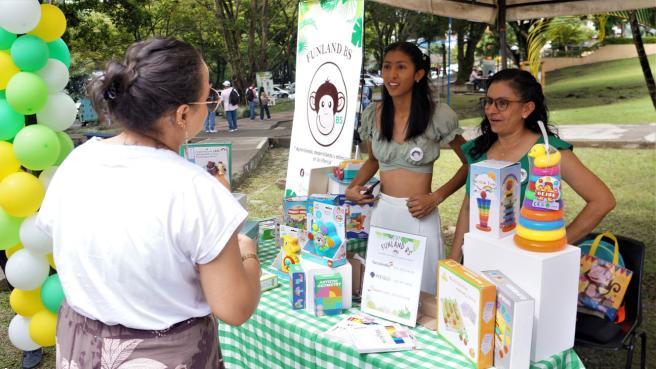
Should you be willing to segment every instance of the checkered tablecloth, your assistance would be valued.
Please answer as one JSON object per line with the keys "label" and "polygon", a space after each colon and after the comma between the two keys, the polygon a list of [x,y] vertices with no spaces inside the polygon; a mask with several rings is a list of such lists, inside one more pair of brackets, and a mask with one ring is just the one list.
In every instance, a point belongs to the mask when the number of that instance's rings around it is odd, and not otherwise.
{"label": "checkered tablecloth", "polygon": [[[423,347],[410,351],[361,355],[354,348],[324,336],[322,333],[344,318],[345,315],[317,317],[303,310],[292,310],[289,301],[289,286],[282,282],[280,287],[263,293],[257,311],[248,322],[239,327],[232,327],[219,321],[219,332],[221,348],[227,368],[260,369],[318,368],[322,369],[339,368],[363,368],[367,369],[380,368],[410,369],[421,368],[474,368],[474,365],[435,332],[420,326],[414,329],[415,335]],[[547,360],[531,364],[532,369],[580,369],[585,368],[574,350],[568,350]],[[259,245],[259,255],[264,266],[268,267],[276,253],[275,243],[265,243]],[[350,312],[359,311],[359,307],[355,306]]]}

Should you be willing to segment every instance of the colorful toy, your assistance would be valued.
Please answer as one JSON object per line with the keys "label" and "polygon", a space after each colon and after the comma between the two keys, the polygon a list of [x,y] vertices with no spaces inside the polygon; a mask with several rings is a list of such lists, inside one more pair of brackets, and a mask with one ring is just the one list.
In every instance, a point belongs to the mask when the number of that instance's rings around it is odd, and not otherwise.
{"label": "colorful toy", "polygon": [[358,160],[353,159],[349,160],[342,161],[338,166],[333,167],[333,174],[337,179],[342,180],[349,180],[355,177],[362,166],[364,162],[363,160]]}
{"label": "colorful toy", "polygon": [[485,160],[471,165],[470,170],[470,186],[469,190],[470,204],[470,231],[483,234],[497,238],[501,238],[510,234],[515,230],[519,212],[520,176],[521,169],[519,164],[510,162],[493,160]]}
{"label": "colorful toy", "polygon": [[299,263],[299,254],[301,250],[299,243],[298,237],[294,237],[289,235],[286,235],[281,238],[283,243],[282,247],[284,254],[281,263],[281,269],[284,273],[288,273],[291,265]]}
{"label": "colorful toy", "polygon": [[307,196],[299,196],[297,197],[290,197],[284,198],[283,203],[283,210],[284,224],[291,227],[302,229],[306,229],[307,225],[307,206],[308,200]]}
{"label": "colorful toy", "polygon": [[335,274],[323,275],[315,275],[315,313],[317,316],[342,314],[342,278],[340,273],[333,273]]}
{"label": "colorful toy", "polygon": [[501,225],[501,229],[503,232],[507,232],[515,228],[516,224],[515,204],[514,185],[513,179],[514,181],[517,178],[507,177],[504,186],[504,196],[502,204],[503,208],[503,219]]}
{"label": "colorful toy", "polygon": [[480,191],[480,198],[477,198],[477,201],[479,213],[479,224],[476,225],[476,228],[485,232],[489,232],[491,229],[488,225],[489,216],[491,201],[490,199],[487,199],[487,193],[484,191]]}
{"label": "colorful toy", "polygon": [[308,235],[308,239],[314,243],[315,247],[315,253],[322,256],[329,257],[329,258],[334,256],[337,248],[342,244],[342,240],[339,236],[336,229],[335,224],[329,221],[325,222],[318,220],[314,222]]}
{"label": "colorful toy", "polygon": [[303,268],[300,264],[295,264],[290,266],[289,270],[290,286],[291,303],[292,309],[296,310],[305,308],[306,300],[306,276],[305,272]]}
{"label": "colorful toy", "polygon": [[531,251],[544,252],[552,252],[562,250],[567,244],[565,225],[563,218],[563,204],[561,190],[560,161],[561,156],[558,150],[546,144],[535,144],[528,153],[530,165],[529,183],[525,193],[523,206],[520,212],[519,224],[514,239],[517,246]]}

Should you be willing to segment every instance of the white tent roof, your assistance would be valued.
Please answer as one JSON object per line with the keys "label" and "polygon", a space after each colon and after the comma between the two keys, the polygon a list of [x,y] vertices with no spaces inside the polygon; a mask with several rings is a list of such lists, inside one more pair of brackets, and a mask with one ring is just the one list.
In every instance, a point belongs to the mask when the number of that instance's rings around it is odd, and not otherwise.
{"label": "white tent roof", "polygon": [[[620,11],[656,7],[656,0],[505,0],[506,14],[506,21],[573,15],[599,14],[611,11]],[[449,17],[487,23],[494,24],[498,13],[498,0],[373,0],[377,2],[393,6]]]}

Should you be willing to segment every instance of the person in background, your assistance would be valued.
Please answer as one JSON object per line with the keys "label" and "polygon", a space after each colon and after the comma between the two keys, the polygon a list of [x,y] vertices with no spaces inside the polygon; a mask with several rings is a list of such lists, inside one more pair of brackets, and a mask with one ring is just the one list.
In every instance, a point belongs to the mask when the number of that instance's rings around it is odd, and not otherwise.
{"label": "person in background", "polygon": [[270,120],[271,119],[271,115],[270,113],[268,104],[270,99],[268,95],[264,89],[264,87],[260,87],[258,97],[260,108],[260,120],[264,120],[264,115],[265,111],[267,116],[266,120]]}
{"label": "person in background", "polygon": [[482,86],[480,78],[481,77],[478,70],[474,68],[471,73],[469,77],[469,82],[473,83],[473,88],[474,86],[475,91],[479,90],[483,87]]}
{"label": "person in background", "polygon": [[249,116],[251,120],[255,120],[256,114],[256,105],[257,89],[255,83],[253,83],[247,88],[246,93],[246,99],[248,104],[249,110]]}
{"label": "person in background", "polygon": [[[37,367],[41,363],[43,356],[43,348],[39,348],[31,351],[22,351],[22,369],[32,369]],[[6,251],[0,251],[0,269],[4,272],[7,261]],[[10,292],[14,290],[12,285],[8,284]]]}
{"label": "person in background", "polygon": [[[215,128],[216,116],[216,106],[214,110],[210,110],[211,104],[208,104],[208,114],[205,120],[204,127],[204,133],[213,133],[217,132]],[[219,99],[218,92],[212,88],[211,82],[210,84],[210,93],[208,97],[208,101],[215,101]]]}
{"label": "person in background", "polygon": [[370,103],[371,101],[372,95],[372,91],[370,87],[366,85],[365,80],[361,78],[360,82],[361,94],[361,111],[364,111]]}
{"label": "person in background", "polygon": [[93,138],[76,148],[60,166],[49,187],[37,218],[37,227],[53,238],[53,252],[65,297],[59,312],[57,328],[57,367],[100,368],[101,363],[113,362],[114,367],[133,367],[147,365],[153,367],[214,369],[224,367],[219,345],[216,316],[226,324],[239,325],[247,321],[258,305],[260,268],[254,241],[238,234],[247,214],[228,189],[203,168],[191,163],[178,154],[179,147],[201,131],[208,109],[213,111],[219,100],[209,101],[208,69],[199,52],[188,43],[170,38],[156,38],[131,44],[123,61],[109,63],[103,76],[94,80],[89,87],[96,111],[104,111],[124,128],[121,133],[109,139]]}
{"label": "person in background", "polygon": [[[375,202],[370,225],[423,236],[427,238],[421,289],[432,294],[436,293],[436,280],[438,260],[446,257],[441,235],[441,226],[437,206],[465,183],[467,172],[464,156],[459,146],[464,143],[456,115],[448,105],[434,101],[428,84],[429,60],[414,43],[398,42],[390,45],[385,49],[382,67],[383,86],[381,103],[371,103],[363,113],[359,134],[362,140],[367,142],[369,156],[356,176],[346,190],[346,198],[359,204]],[[463,164],[450,180],[433,191],[432,184],[434,163],[440,157],[440,147],[442,143],[450,145]],[[381,196],[377,203],[372,196],[367,194],[365,184],[380,169]]]}
{"label": "person in background", "polygon": [[[462,149],[469,164],[489,159],[520,162],[522,171],[521,200],[522,204],[528,180],[529,164],[527,153],[536,144],[543,144],[544,140],[537,122],[541,121],[545,124],[549,137],[549,144],[561,152],[561,177],[571,188],[585,200],[586,205],[566,228],[566,235],[569,243],[573,244],[589,234],[615,206],[614,196],[603,182],[582,163],[573,152],[573,145],[558,138],[553,129],[548,123],[548,111],[541,86],[529,72],[516,69],[506,69],[498,72],[490,79],[486,96],[481,101],[484,112],[484,118],[480,125],[481,135],[463,145]],[[462,248],[465,233],[469,231],[469,196],[470,178],[467,182],[467,191],[459,214],[450,258],[457,261],[462,260]]]}
{"label": "person in background", "polygon": [[221,101],[223,102],[224,112],[225,117],[228,123],[229,128],[229,132],[234,132],[238,130],[237,123],[237,111],[239,106],[238,101],[232,101],[236,104],[231,103],[230,97],[233,92],[238,95],[237,90],[232,87],[230,81],[225,80],[223,83],[224,88],[221,92]]}

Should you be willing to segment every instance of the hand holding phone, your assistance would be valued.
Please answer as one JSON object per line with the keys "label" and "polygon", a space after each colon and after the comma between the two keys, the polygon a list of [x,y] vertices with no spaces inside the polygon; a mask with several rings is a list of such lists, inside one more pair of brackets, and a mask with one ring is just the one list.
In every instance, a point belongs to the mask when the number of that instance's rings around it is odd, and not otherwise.
{"label": "hand holding phone", "polygon": [[364,195],[368,196],[373,197],[373,192],[375,188],[380,182],[380,179],[373,184],[368,187],[367,190],[364,191],[363,194]]}

